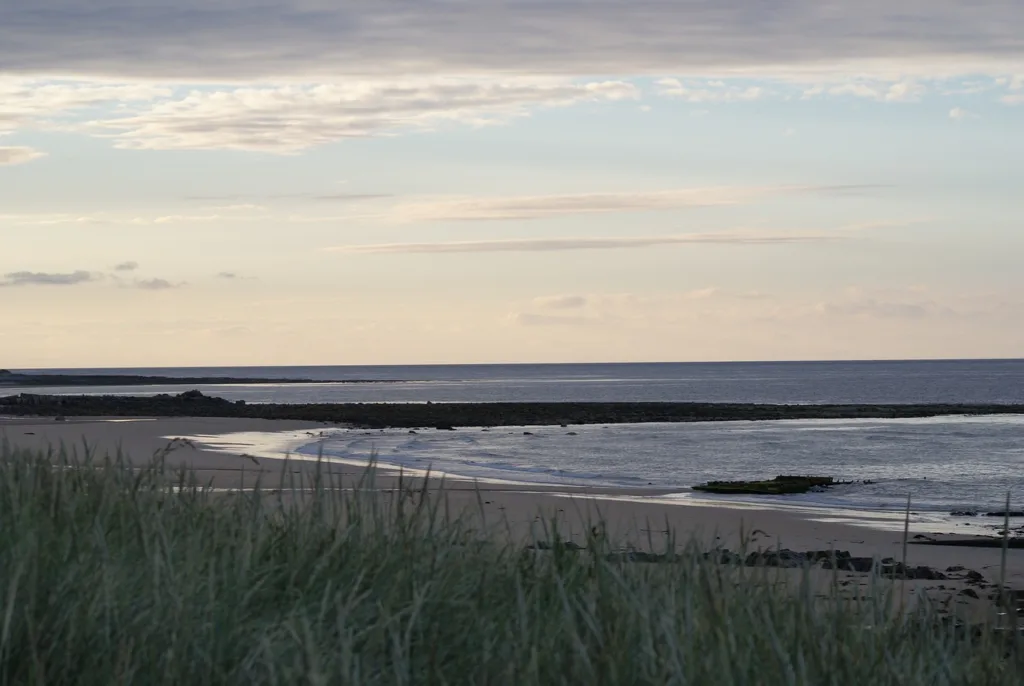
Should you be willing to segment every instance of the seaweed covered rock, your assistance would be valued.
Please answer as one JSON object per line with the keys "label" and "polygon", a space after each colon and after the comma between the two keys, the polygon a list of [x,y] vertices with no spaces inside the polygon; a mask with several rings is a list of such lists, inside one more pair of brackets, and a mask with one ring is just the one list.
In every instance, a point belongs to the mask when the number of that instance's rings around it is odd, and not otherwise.
{"label": "seaweed covered rock", "polygon": [[713,481],[692,487],[696,491],[720,494],[741,494],[774,495],[799,494],[826,488],[846,482],[840,482],[831,477],[811,476],[788,476],[782,475],[770,480],[738,481]]}

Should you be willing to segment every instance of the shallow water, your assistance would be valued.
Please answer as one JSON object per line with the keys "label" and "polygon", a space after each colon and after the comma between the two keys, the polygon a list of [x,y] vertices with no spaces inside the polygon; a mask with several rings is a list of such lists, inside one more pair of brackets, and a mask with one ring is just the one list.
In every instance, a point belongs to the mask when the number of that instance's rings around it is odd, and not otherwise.
{"label": "shallow water", "polygon": [[[1009,491],[1014,509],[1024,509],[1024,415],[990,417],[952,417],[894,420],[823,420],[556,427],[463,428],[453,432],[428,429],[412,433],[407,430],[374,431],[331,429],[322,437],[292,433],[286,446],[277,435],[279,457],[286,451],[312,460],[321,454],[327,459],[365,464],[373,453],[385,465],[438,472],[457,477],[528,484],[659,488],[670,492],[658,500],[683,503],[696,500],[726,503],[752,500],[747,498],[699,495],[689,487],[709,480],[767,478],[782,474],[820,474],[847,480],[874,482],[837,486],[824,492],[792,496],[757,497],[753,500],[766,505],[810,507],[828,512],[869,512],[898,522],[910,495],[912,510],[942,530],[964,521],[990,528],[1002,525],[1002,518],[949,519],[948,513],[955,509],[1002,510]],[[256,438],[236,435],[217,438],[222,445],[259,442]]]}
{"label": "shallow water", "polygon": [[301,447],[299,452],[349,459],[364,459],[374,450],[385,463],[421,469],[430,466],[453,475],[554,484],[640,486],[683,489],[713,479],[745,479],[786,474],[823,474],[846,480],[870,480],[875,483],[836,487],[826,492],[797,496],[808,503],[877,508],[903,508],[909,494],[916,509],[941,510],[974,508],[1001,509],[1007,492],[1024,491],[1024,415],[991,417],[954,417],[900,420],[820,420],[600,426],[463,429],[453,432],[426,430],[412,435],[407,431],[339,431],[330,438]]}

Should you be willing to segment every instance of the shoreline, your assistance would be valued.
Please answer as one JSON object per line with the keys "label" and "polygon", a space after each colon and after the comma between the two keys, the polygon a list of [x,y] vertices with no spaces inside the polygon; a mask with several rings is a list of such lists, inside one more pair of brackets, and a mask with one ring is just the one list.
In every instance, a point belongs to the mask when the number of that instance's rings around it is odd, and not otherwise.
{"label": "shoreline", "polygon": [[[607,522],[618,537],[642,545],[663,545],[669,534],[736,546],[743,532],[760,531],[757,546],[803,550],[847,550],[857,555],[899,558],[902,543],[903,515],[890,510],[884,518],[853,510],[751,502],[663,498],[680,489],[553,486],[458,479],[445,481],[444,493],[454,508],[483,509],[491,519],[504,519],[520,535],[525,535],[547,516],[572,538],[583,541],[595,516]],[[333,426],[325,423],[222,418],[83,417],[61,422],[37,418],[0,418],[0,437],[15,447],[46,450],[64,445],[81,453],[87,445],[101,455],[122,452],[141,467],[162,453],[168,468],[191,468],[202,482],[219,489],[248,489],[258,484],[269,490],[285,490],[298,479],[312,480],[317,467],[316,459],[285,459],[287,454]],[[990,578],[999,567],[1002,550],[994,547],[965,547],[970,536],[953,535],[948,546],[938,542],[910,546],[909,560],[938,569],[956,565],[969,566]],[[354,486],[366,470],[366,462],[330,462],[329,472]],[[1008,550],[1008,572],[1016,587],[1024,587],[1024,549]],[[392,490],[399,486],[398,472],[381,463],[374,478],[376,490]],[[915,526],[912,519],[909,543],[942,537],[935,532]],[[404,470],[404,484],[420,488],[423,476]],[[276,435],[278,444],[262,448],[252,440]],[[435,492],[439,482],[434,480],[429,487]]]}

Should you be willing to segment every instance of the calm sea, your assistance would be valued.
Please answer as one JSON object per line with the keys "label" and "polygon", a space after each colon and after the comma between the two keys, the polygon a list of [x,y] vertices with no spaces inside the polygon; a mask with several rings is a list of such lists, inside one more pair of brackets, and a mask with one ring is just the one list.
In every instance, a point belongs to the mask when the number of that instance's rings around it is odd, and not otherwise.
{"label": "calm sea", "polygon": [[[168,376],[217,376],[310,379],[316,381],[345,380],[370,380],[388,383],[325,385],[198,386],[201,391],[234,400],[286,403],[346,402],[657,401],[751,402],[760,403],[1024,403],[1024,360],[985,360],[975,361],[811,362],[604,364],[399,366],[236,367],[75,370],[32,370],[42,372],[120,373]],[[108,393],[137,395],[184,391],[195,386],[75,388],[65,387],[26,389],[37,393]]]}

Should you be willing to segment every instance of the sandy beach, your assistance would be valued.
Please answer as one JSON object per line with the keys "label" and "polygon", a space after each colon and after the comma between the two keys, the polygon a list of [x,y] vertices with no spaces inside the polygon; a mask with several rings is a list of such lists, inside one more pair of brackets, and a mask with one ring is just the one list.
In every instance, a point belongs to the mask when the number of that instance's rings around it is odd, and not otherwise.
{"label": "sandy beach", "polygon": [[[601,520],[611,541],[643,551],[663,551],[670,536],[678,542],[694,538],[704,544],[739,550],[741,534],[748,539],[748,550],[842,550],[854,556],[903,559],[903,521],[873,517],[867,513],[772,508],[751,504],[720,504],[658,499],[667,493],[652,489],[573,488],[445,479],[444,489],[451,510],[481,518],[482,524],[525,541],[548,538],[544,529],[556,523],[563,538],[584,544],[592,525]],[[0,438],[17,447],[46,450],[93,451],[96,456],[123,454],[142,467],[161,454],[169,467],[192,469],[203,482],[219,489],[251,488],[258,483],[265,489],[284,489],[313,477],[318,466],[313,459],[285,459],[290,449],[312,441],[330,425],[305,422],[207,418],[77,418],[59,422],[46,418],[0,418]],[[909,545],[906,564],[942,571],[948,579],[906,581],[901,587],[910,596],[919,591],[941,603],[954,603],[966,614],[983,611],[1000,575],[1001,549]],[[1007,583],[1012,588],[1024,588],[1024,550],[1008,550]],[[332,463],[329,470],[344,483],[354,484],[365,472],[365,465]],[[375,479],[375,487],[385,491],[396,487],[398,474],[382,468]],[[840,579],[853,590],[867,585],[867,575],[843,572]],[[969,570],[982,574],[985,582],[969,584],[964,574]],[[924,535],[910,528],[910,540]],[[403,475],[404,480],[415,483],[418,476]],[[822,584],[833,575],[822,570]]]}

